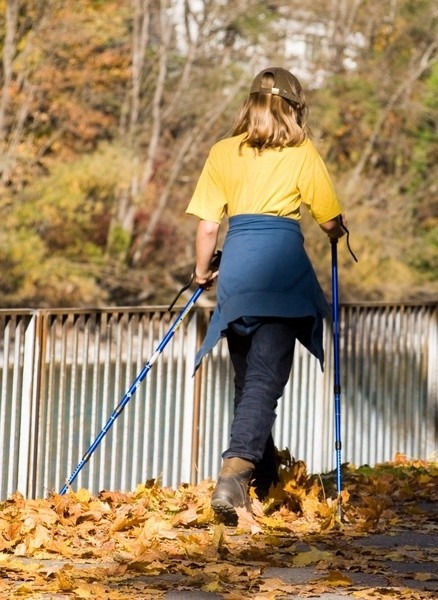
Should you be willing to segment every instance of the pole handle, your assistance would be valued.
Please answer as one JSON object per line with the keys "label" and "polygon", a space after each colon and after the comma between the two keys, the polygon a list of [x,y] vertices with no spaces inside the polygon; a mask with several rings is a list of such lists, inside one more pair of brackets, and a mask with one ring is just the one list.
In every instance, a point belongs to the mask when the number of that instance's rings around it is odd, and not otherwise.
{"label": "pole handle", "polygon": [[[184,291],[185,291],[190,287],[194,280],[195,276],[195,271],[193,270],[191,277],[188,283],[183,286],[179,291],[169,306],[167,310],[170,312]],[[210,268],[214,271],[218,270],[219,268],[222,255],[222,250],[217,250],[214,254],[210,264]]]}

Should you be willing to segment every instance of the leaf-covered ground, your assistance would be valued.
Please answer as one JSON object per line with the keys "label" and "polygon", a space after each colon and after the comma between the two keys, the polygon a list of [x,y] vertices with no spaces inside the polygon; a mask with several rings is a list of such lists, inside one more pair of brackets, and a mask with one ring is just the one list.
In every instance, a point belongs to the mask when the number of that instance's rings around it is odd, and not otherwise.
{"label": "leaf-covered ground", "polygon": [[[55,494],[46,499],[26,500],[18,493],[0,505],[0,598],[66,599],[71,598],[102,600],[165,598],[169,591],[186,590],[210,592],[228,600],[247,598],[271,600],[300,597],[314,597],[329,592],[361,598],[396,598],[409,599],[436,598],[436,577],[430,571],[433,549],[406,544],[379,550],[365,543],[371,535],[382,534],[409,538],[409,532],[436,536],[436,502],[438,498],[438,464],[428,462],[409,462],[400,456],[391,464],[357,469],[347,466],[343,467],[342,520],[333,491],[333,475],[308,476],[304,463],[292,460],[284,453],[281,482],[263,503],[253,498],[253,516],[241,510],[237,527],[227,527],[216,521],[210,507],[210,496],[215,482],[205,480],[196,486],[182,485],[176,490],[162,487],[154,480],[141,485],[132,493],[104,491],[94,498],[87,490],[71,491],[63,496]],[[384,573],[383,560],[416,562],[420,568],[385,587],[373,585]],[[286,566],[291,574],[306,575],[299,581],[279,577]],[[413,585],[406,585],[406,577],[411,578]]]}

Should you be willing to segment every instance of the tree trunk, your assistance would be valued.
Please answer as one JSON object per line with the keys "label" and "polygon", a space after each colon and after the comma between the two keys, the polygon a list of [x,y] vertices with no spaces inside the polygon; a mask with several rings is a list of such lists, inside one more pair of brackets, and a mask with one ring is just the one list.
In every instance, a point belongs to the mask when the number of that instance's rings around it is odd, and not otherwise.
{"label": "tree trunk", "polygon": [[149,27],[150,19],[150,0],[132,0],[134,14],[133,23],[132,48],[132,67],[131,90],[131,107],[129,123],[129,139],[133,142],[135,139],[136,131],[138,124],[140,109],[140,94],[144,68],[145,60],[145,54],[148,42]]}
{"label": "tree trunk", "polygon": [[[135,166],[129,187],[120,191],[117,198],[115,208],[110,227],[109,241],[111,241],[111,233],[116,227],[120,227],[126,234],[127,238],[132,239],[136,208],[135,202],[139,193],[139,143],[138,132],[141,98],[141,88],[143,80],[145,61],[145,55],[149,37],[150,11],[150,0],[132,0],[133,17],[132,34],[132,61],[129,100],[126,104],[129,106],[127,120],[122,127],[121,135],[125,137],[127,146],[133,151],[133,161]],[[126,246],[124,253],[118,257],[122,262],[126,261],[128,249]]]}
{"label": "tree trunk", "polygon": [[145,230],[140,237],[137,249],[133,258],[134,264],[141,259],[142,254],[152,239],[156,228],[163,214],[168,202],[172,188],[184,165],[189,159],[199,142],[212,127],[227,106],[231,104],[241,89],[244,82],[241,79],[234,87],[223,101],[215,105],[206,116],[203,122],[193,129],[188,132],[185,139],[181,145],[178,153],[174,160],[170,173],[165,186],[159,197],[157,205],[153,213]]}
{"label": "tree trunk", "polygon": [[13,78],[13,63],[16,53],[16,38],[18,15],[20,4],[20,0],[7,0],[6,10],[5,35],[2,57],[3,71],[3,81],[0,100],[0,144],[4,145],[6,139],[7,133],[6,116],[10,101],[10,88]]}
{"label": "tree trunk", "polygon": [[[3,183],[8,179],[10,170],[10,148],[8,148],[8,126],[7,119],[10,103],[10,89],[13,79],[13,64],[16,54],[16,42],[18,13],[20,5],[20,0],[7,0],[6,10],[5,31],[5,36],[2,55],[3,73],[3,80],[0,101],[0,178]],[[22,125],[24,120],[20,119]]]}
{"label": "tree trunk", "polygon": [[351,36],[358,11],[364,0],[332,0],[332,4],[330,13],[332,17],[329,22],[328,40],[332,56],[332,65],[331,70],[336,73],[344,72],[345,68],[345,54],[346,48],[352,43]]}

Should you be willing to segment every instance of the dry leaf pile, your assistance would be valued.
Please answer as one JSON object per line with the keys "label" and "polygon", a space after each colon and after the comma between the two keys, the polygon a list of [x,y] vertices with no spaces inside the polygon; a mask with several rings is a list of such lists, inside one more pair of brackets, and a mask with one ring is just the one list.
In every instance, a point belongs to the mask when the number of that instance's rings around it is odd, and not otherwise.
{"label": "dry leaf pile", "polygon": [[[392,598],[375,588],[354,585],[352,577],[354,572],[377,573],[381,565],[373,550],[363,551],[357,541],[371,533],[413,531],[429,532],[435,526],[429,508],[437,499],[438,466],[433,463],[409,462],[399,455],[393,463],[373,468],[343,466],[342,523],[338,516],[338,500],[333,492],[333,475],[309,476],[304,463],[286,457],[280,472],[281,482],[263,503],[253,498],[253,516],[241,509],[237,528],[229,528],[216,521],[210,507],[210,497],[215,482],[204,481],[197,485],[181,485],[177,490],[161,487],[157,481],[146,482],[131,493],[103,491],[96,498],[84,489],[61,496],[55,493],[46,499],[26,500],[18,493],[0,505],[0,598],[77,599],[109,600],[163,598],[168,590],[200,590],[218,593],[228,600],[246,598],[276,600],[300,595],[309,597],[334,589],[348,590],[359,598]],[[305,585],[287,584],[279,578],[264,575],[267,570],[283,567],[313,568],[321,574]],[[405,560],[407,556],[420,562],[427,560],[423,549],[407,547],[392,552],[392,560]],[[408,599],[433,598],[432,593],[399,588],[397,597]],[[434,576],[426,571],[417,575],[424,581]]]}

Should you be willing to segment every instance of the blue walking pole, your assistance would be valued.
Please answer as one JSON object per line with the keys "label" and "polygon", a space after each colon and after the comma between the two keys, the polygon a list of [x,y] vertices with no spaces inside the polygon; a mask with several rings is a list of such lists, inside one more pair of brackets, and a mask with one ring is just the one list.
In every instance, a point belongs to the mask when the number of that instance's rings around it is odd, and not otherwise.
{"label": "blue walking pole", "polygon": [[[341,431],[341,391],[340,368],[340,343],[339,320],[339,302],[338,279],[337,238],[331,238],[332,286],[332,309],[333,331],[334,378],[334,418],[335,440],[336,464],[336,484],[338,495],[338,513],[340,520],[342,517],[341,495],[342,487],[342,468],[341,454],[342,450]],[[350,233],[342,219],[342,216],[338,216],[339,223],[346,234],[347,247],[354,261],[359,262],[351,248],[349,240]]]}
{"label": "blue walking pole", "polygon": [[336,467],[336,484],[338,495],[338,510],[340,518],[341,516],[341,505],[340,494],[342,490],[341,453],[342,448],[341,433],[341,393],[340,370],[340,351],[339,328],[339,307],[338,284],[337,247],[338,239],[331,239],[332,275],[332,305],[333,327],[333,345],[334,367],[334,415],[335,437]]}
{"label": "blue walking pole", "polygon": [[97,437],[60,491],[60,495],[64,495],[68,491],[68,487],[72,484],[101,442],[125,407],[133,396],[144,379],[178,328],[201,294],[205,289],[200,286],[195,292],[185,306],[181,311],[166,335],[157,347],[153,355],[146,364],[122,399],[114,410],[110,417]]}

